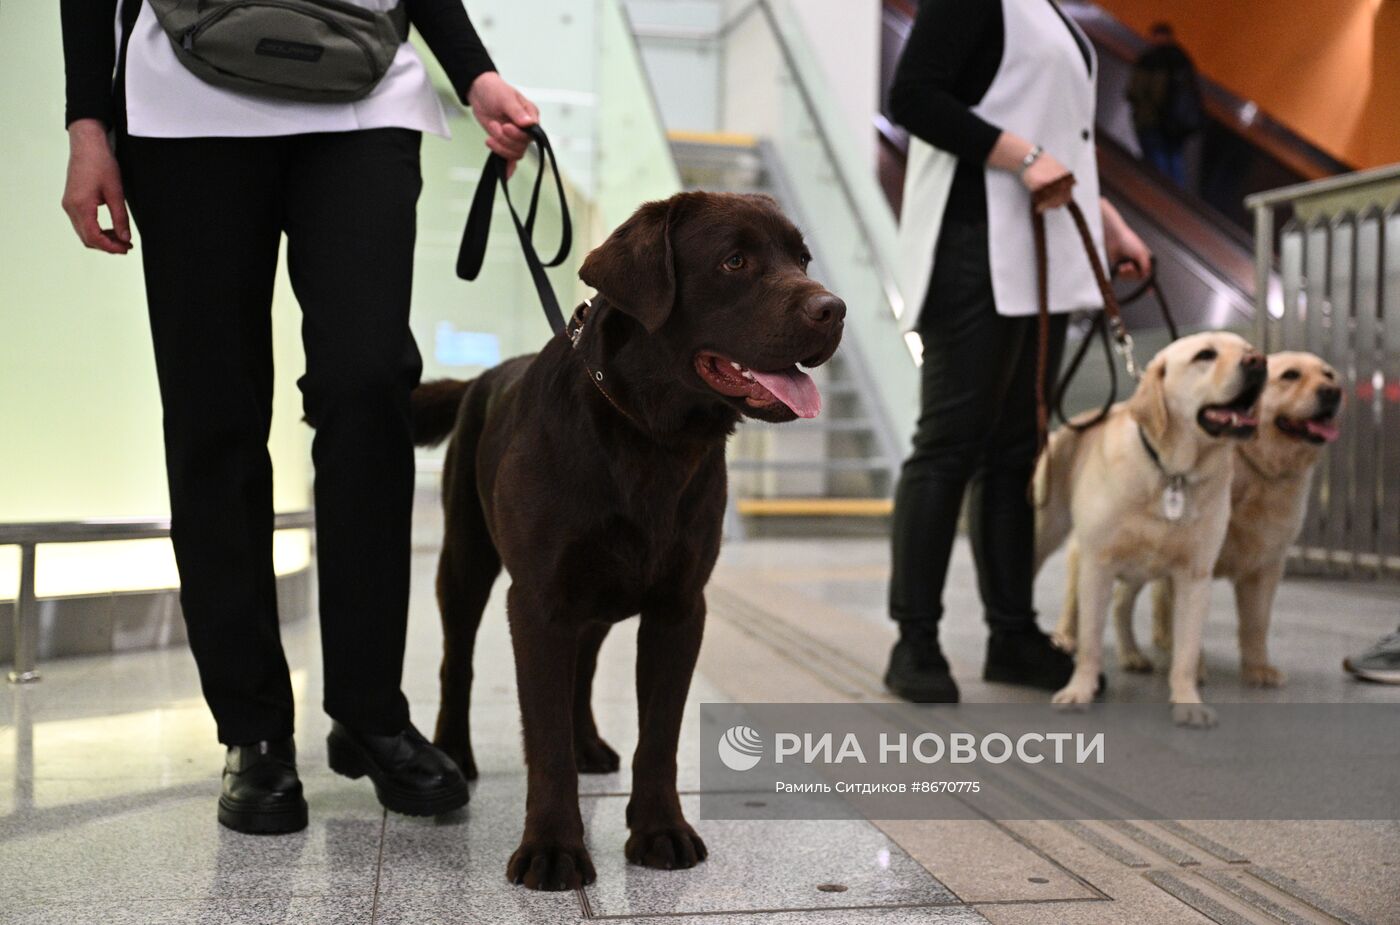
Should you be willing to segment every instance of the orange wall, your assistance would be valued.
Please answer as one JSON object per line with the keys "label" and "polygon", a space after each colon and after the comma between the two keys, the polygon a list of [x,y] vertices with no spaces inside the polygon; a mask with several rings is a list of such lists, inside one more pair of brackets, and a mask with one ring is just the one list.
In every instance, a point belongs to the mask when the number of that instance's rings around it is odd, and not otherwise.
{"label": "orange wall", "polygon": [[1141,34],[1159,19],[1171,22],[1180,41],[1205,74],[1242,97],[1255,101],[1260,107],[1326,151],[1360,168],[1400,161],[1400,0],[1098,0],[1099,4]]}

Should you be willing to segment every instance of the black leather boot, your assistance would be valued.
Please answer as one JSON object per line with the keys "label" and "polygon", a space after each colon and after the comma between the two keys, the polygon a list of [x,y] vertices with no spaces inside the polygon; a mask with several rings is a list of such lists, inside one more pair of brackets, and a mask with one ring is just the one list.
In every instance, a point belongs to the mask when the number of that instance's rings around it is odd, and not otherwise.
{"label": "black leather boot", "polygon": [[901,624],[901,634],[892,651],[884,682],[890,691],[905,700],[917,703],[958,703],[959,690],[951,675],[949,664],[941,651],[935,627],[932,631],[917,625]]}
{"label": "black leather boot", "polygon": [[357,733],[334,721],[327,741],[330,768],[335,772],[351,778],[370,777],[380,803],[389,810],[407,815],[422,816],[443,814],[465,806],[469,798],[467,782],[457,765],[444,753],[431,744],[411,725],[398,735],[386,736]]}
{"label": "black leather boot", "polygon": [[1053,691],[1059,690],[1069,681],[1074,669],[1073,656],[1056,647],[1050,637],[1032,625],[1023,629],[1009,630],[993,629],[989,638],[983,677],[985,681],[1012,684]]}
{"label": "black leather boot", "polygon": [[300,831],[308,825],[308,811],[295,765],[295,748],[292,738],[274,742],[268,741],[228,747],[222,779],[222,791],[218,803],[218,821],[229,829],[248,834],[280,834]]}

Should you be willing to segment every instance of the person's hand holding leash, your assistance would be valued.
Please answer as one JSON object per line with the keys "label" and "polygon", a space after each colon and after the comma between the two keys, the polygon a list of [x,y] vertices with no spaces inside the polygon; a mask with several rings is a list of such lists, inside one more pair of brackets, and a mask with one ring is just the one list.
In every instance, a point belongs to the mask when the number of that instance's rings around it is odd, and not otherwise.
{"label": "person's hand holding leash", "polygon": [[1021,182],[1034,197],[1038,210],[1042,212],[1050,209],[1063,207],[1071,200],[1073,183],[1062,183],[1061,181],[1071,176],[1070,171],[1060,162],[1047,152],[1042,152],[1020,172]]}
{"label": "person's hand holding leash", "polygon": [[[115,254],[125,254],[132,249],[130,229],[120,171],[108,140],[105,126],[97,119],[78,119],[69,126],[70,153],[66,183],[62,204],[79,238],[87,247]],[[112,218],[113,228],[104,230],[99,224],[98,208],[106,204]]]}
{"label": "person's hand holding leash", "polygon": [[1152,266],[1153,256],[1151,251],[1137,234],[1131,229],[1118,211],[1105,199],[1101,199],[1105,247],[1110,267],[1128,279],[1141,279],[1146,277]]}
{"label": "person's hand holding leash", "polygon": [[473,81],[468,94],[468,102],[477,120],[487,132],[486,147],[508,161],[507,176],[513,173],[516,163],[527,151],[531,139],[524,129],[539,122],[538,108],[514,87],[505,81],[495,72],[485,72]]}
{"label": "person's hand holding leash", "polygon": [[[1049,152],[1010,132],[1002,132],[988,155],[987,161],[990,166],[1016,174],[1032,196],[1037,210],[1041,212],[1066,205],[1072,197],[1073,180],[1069,169]],[[1065,183],[1058,182],[1068,178],[1071,182]]]}

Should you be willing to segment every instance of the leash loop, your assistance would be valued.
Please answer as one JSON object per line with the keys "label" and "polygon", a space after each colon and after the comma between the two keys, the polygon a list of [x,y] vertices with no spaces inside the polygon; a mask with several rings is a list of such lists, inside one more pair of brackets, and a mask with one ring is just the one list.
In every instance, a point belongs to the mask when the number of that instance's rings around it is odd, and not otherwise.
{"label": "leash loop", "polygon": [[[1047,253],[1045,219],[1041,206],[1046,202],[1068,191],[1076,183],[1073,174],[1067,174],[1032,194],[1031,214],[1034,236],[1038,297],[1039,342],[1037,377],[1037,450],[1043,450],[1048,437],[1049,410],[1046,398],[1048,369],[1049,306]],[[1103,313],[1095,319],[1094,326],[1104,333],[1106,345],[1109,336],[1129,376],[1134,380],[1140,379],[1141,371],[1135,359],[1134,342],[1122,318],[1121,306],[1100,258],[1084,215],[1077,202],[1070,197],[1066,205],[1084,249],[1103,301]],[[1174,340],[1176,327],[1155,279],[1155,265],[1149,268],[1148,279],[1130,295],[1128,301],[1138,298],[1150,288],[1156,293]],[[1090,336],[1086,336],[1084,343],[1055,392],[1055,406],[1061,420],[1066,420],[1061,407],[1066,386],[1082,360]],[[1090,421],[1071,426],[1081,430],[1099,423],[1106,416],[1113,399],[1112,393],[1100,412]],[[1116,366],[1110,362],[1110,374],[1116,394]]]}
{"label": "leash loop", "polygon": [[[546,268],[560,265],[567,258],[572,246],[571,218],[556,157],[546,134],[538,124],[525,128],[539,151],[539,169],[534,181],[525,218],[523,223],[511,198],[506,176],[508,164],[505,158],[493,152],[488,157],[482,170],[465,225],[456,267],[457,276],[465,280],[475,280],[483,267],[497,185],[502,191],[536,290],[547,320],[555,334],[564,332],[565,323],[558,299],[545,272]],[[559,204],[561,220],[560,241],[555,255],[547,261],[541,260],[534,243],[533,236],[546,168],[552,173]]]}
{"label": "leash loop", "polygon": [[[1096,313],[1084,337],[1066,364],[1055,390],[1053,409],[1060,422],[1076,430],[1083,431],[1097,425],[1106,417],[1117,395],[1118,371],[1114,356],[1116,341],[1110,334],[1103,313]],[[1081,421],[1072,421],[1063,408],[1064,397],[1096,336],[1101,341],[1109,377],[1109,387],[1103,404],[1093,416]],[[1138,300],[1149,292],[1153,294],[1171,341],[1175,341],[1180,335],[1165,295],[1157,279],[1155,258],[1144,279],[1130,292],[1119,297],[1119,306],[1125,306]],[[1126,367],[1135,378],[1141,379],[1141,370],[1137,369],[1132,349],[1126,351],[1118,350]],[[1117,266],[1130,262],[1125,260]]]}
{"label": "leash loop", "polygon": [[[1076,201],[1067,195],[1076,182],[1072,174],[1068,173],[1031,194],[1031,208],[1038,294],[1038,340],[1036,390],[1037,418],[1037,458],[1043,454],[1048,441],[1049,405],[1047,397],[1049,368],[1049,331],[1050,323],[1047,244],[1044,208],[1046,203],[1062,196],[1067,198],[1065,206],[1071,217],[1083,246],[1103,301],[1103,315],[1107,320],[1107,328],[1130,376],[1136,380],[1140,375],[1135,359],[1133,341],[1122,319],[1120,305],[1101,260],[1083,212]],[[1050,459],[1045,457],[1047,493],[1051,480]],[[1035,498],[1033,477],[1027,492],[1034,506],[1040,505]],[[1107,413],[1109,404],[1099,414],[1087,427],[1102,420]],[[1057,409],[1063,394],[1063,384],[1056,396]],[[1083,353],[1077,355],[1072,366],[1076,369]]]}

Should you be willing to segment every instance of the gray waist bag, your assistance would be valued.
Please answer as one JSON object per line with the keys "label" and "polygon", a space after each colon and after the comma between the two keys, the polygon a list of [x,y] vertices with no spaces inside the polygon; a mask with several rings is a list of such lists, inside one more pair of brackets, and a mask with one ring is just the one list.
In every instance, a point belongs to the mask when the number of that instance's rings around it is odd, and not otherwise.
{"label": "gray waist bag", "polygon": [[384,75],[408,33],[408,18],[403,2],[384,14],[338,0],[148,0],[183,66],[210,84],[255,95],[310,102],[339,102],[359,100],[371,92]]}

